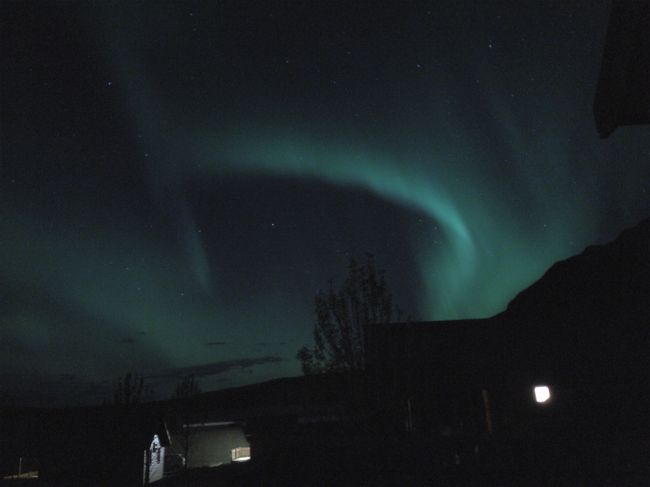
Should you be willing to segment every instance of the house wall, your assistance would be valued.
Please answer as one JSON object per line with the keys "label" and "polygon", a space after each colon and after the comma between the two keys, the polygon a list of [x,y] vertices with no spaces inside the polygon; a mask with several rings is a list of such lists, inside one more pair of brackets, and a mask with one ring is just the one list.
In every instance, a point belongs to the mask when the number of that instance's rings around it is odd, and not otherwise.
{"label": "house wall", "polygon": [[[189,444],[187,459],[187,466],[191,468],[214,467],[230,463],[233,448],[250,447],[242,428],[236,425],[227,426],[198,426],[190,427],[188,440]],[[185,436],[180,433],[172,436],[173,452],[177,454],[184,454]]]}

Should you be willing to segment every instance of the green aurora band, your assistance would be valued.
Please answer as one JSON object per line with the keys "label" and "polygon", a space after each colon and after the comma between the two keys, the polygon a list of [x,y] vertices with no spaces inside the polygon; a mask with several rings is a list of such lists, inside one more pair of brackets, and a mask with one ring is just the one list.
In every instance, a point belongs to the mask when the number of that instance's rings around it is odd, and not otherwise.
{"label": "green aurora band", "polygon": [[[366,150],[347,143],[323,141],[317,137],[283,137],[281,133],[275,135],[243,133],[236,135],[205,137],[193,154],[197,178],[208,172],[245,172],[256,175],[269,175],[318,180],[337,186],[351,187],[369,191],[380,197],[426,215],[432,225],[440,226],[445,237],[439,245],[429,241],[414,242],[413,249],[421,268],[421,281],[426,285],[420,298],[420,310],[426,319],[448,319],[489,316],[502,310],[514,294],[537,278],[555,260],[576,251],[575,243],[584,240],[588,223],[583,209],[563,210],[562,219],[555,218],[552,207],[540,219],[539,210],[535,216],[541,222],[533,233],[526,226],[526,215],[520,218],[499,199],[499,192],[486,187],[478,178],[469,178],[465,174],[453,174],[451,180],[433,176],[432,168],[451,166],[452,155],[442,153],[421,164],[404,164],[409,155],[392,159],[379,151]],[[386,232],[392,224],[386,221]]]}
{"label": "green aurora band", "polygon": [[[583,96],[563,119],[532,95],[527,99],[513,99],[507,92],[499,69],[482,66],[483,85],[463,88],[452,73],[438,72],[450,95],[465,100],[466,107],[452,114],[444,98],[428,92],[432,87],[422,87],[428,97],[425,105],[399,116],[399,128],[378,130],[345,120],[336,131],[318,121],[318,111],[311,112],[299,122],[288,117],[286,107],[268,107],[263,115],[221,114],[217,121],[187,94],[178,92],[176,97],[161,98],[145,75],[147,66],[129,46],[136,45],[152,49],[131,23],[126,16],[113,24],[124,26],[111,34],[114,67],[120,75],[124,99],[134,131],[140,134],[143,151],[148,153],[153,194],[175,194],[177,222],[193,274],[207,292],[218,283],[208,267],[205,250],[184,195],[183,183],[225,174],[295,178],[362,190],[424,215],[432,228],[440,227],[442,238],[435,242],[416,234],[404,236],[411,244],[423,287],[419,300],[419,316],[423,319],[447,319],[489,316],[502,310],[516,293],[539,277],[553,262],[576,252],[592,241],[598,218],[592,205],[599,193],[598,175],[592,173],[594,157],[602,159],[602,153],[577,154],[567,135],[598,140],[592,126],[572,125],[587,98]],[[554,103],[567,103],[566,94],[559,93]],[[570,78],[562,81],[566,93],[571,93]],[[598,60],[591,60],[594,73]],[[198,110],[188,117],[193,105]]]}

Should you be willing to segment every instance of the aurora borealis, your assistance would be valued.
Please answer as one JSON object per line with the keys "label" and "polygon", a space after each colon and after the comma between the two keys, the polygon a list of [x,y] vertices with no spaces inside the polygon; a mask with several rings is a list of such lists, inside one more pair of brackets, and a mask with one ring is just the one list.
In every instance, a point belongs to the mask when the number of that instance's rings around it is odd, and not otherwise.
{"label": "aurora borealis", "polygon": [[205,390],[299,374],[296,350],[311,340],[313,295],[331,279],[342,280],[349,256],[373,252],[405,314],[424,320],[490,316],[504,309],[510,299],[540,276],[555,261],[614,237],[620,230],[650,215],[650,141],[643,127],[619,129],[608,141],[598,139],[591,110],[609,9],[608,2],[393,2],[380,7],[367,2],[229,2],[119,4],[7,3],[2,4],[2,160],[0,188],[0,368],[3,400],[37,404],[86,402],[100,399],[116,377],[132,370],[145,376],[160,397],[180,375],[194,371]]}

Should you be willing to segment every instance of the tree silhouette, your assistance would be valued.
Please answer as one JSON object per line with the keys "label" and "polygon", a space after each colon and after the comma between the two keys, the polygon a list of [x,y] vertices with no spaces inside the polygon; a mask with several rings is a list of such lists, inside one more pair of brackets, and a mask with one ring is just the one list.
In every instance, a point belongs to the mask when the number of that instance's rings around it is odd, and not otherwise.
{"label": "tree silhouette", "polygon": [[184,377],[177,383],[175,392],[172,396],[175,406],[175,413],[177,417],[181,422],[183,446],[184,464],[184,468],[187,473],[189,466],[189,454],[192,432],[190,425],[196,414],[196,405],[191,399],[201,392],[199,382],[195,379],[193,373]]}
{"label": "tree silhouette", "polygon": [[113,405],[126,405],[137,404],[141,402],[143,398],[143,394],[145,390],[144,385],[144,379],[140,376],[134,375],[129,372],[123,376],[119,377],[114,386],[113,395]]}
{"label": "tree silhouette", "polygon": [[335,289],[334,284],[331,280],[327,292],[320,291],[315,298],[316,323],[314,330],[314,348],[303,347],[296,353],[305,375],[341,371],[361,371],[365,369],[365,330],[374,324],[389,323],[396,313],[392,303],[392,296],[385,279],[384,270],[377,270],[373,256],[368,253],[364,262],[360,264],[352,257],[349,262],[347,278],[339,289]]}
{"label": "tree silhouette", "polygon": [[198,380],[195,380],[194,376],[195,375],[191,374],[184,377],[177,383],[175,391],[173,395],[172,394],[172,399],[184,399],[189,398],[195,395],[200,393],[200,386]]}

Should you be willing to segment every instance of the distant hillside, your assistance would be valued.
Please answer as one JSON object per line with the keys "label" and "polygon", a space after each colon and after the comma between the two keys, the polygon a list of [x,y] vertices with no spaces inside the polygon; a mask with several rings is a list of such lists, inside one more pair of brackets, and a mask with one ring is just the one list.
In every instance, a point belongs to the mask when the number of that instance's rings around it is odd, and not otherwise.
{"label": "distant hillside", "polygon": [[599,377],[613,382],[625,380],[635,381],[648,377],[650,350],[650,218],[625,231],[609,244],[588,247],[580,254],[555,264],[539,280],[516,296],[505,311],[494,319],[507,323],[508,340],[512,340],[516,357],[542,370],[554,370],[555,375],[571,376],[573,380],[597,381]]}
{"label": "distant hillside", "polygon": [[545,314],[557,312],[564,313],[569,306],[573,312],[581,311],[592,315],[595,311],[618,314],[626,307],[650,309],[650,218],[625,231],[609,244],[588,247],[580,254],[554,264],[539,280],[516,296],[508,306],[507,313],[516,313],[536,311]]}

